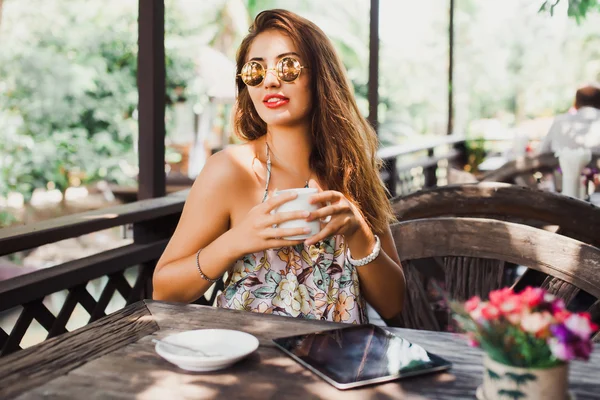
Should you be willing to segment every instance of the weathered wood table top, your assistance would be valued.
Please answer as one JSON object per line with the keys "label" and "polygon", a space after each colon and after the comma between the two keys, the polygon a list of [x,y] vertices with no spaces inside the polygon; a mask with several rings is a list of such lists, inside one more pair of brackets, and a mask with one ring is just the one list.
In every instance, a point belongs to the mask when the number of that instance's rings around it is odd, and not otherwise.
{"label": "weathered wood table top", "polygon": [[[455,334],[389,328],[394,332],[434,353],[446,358],[455,364],[450,371],[351,390],[339,391],[298,364],[275,347],[271,338],[335,328],[338,324],[226,310],[209,307],[150,301],[141,301],[82,328],[0,359],[0,398],[37,399],[197,399],[204,398],[227,399],[297,399],[320,398],[370,399],[381,398],[408,399],[456,399],[473,398],[477,387],[482,381],[482,368],[481,351],[467,346],[465,339]],[[153,338],[161,338],[179,331],[203,328],[218,328],[242,330],[255,335],[260,341],[260,348],[246,359],[225,370],[207,373],[187,372],[161,358],[154,350]],[[600,345],[597,344],[590,363],[572,362],[570,370],[570,388],[576,395],[577,400],[600,398]]]}

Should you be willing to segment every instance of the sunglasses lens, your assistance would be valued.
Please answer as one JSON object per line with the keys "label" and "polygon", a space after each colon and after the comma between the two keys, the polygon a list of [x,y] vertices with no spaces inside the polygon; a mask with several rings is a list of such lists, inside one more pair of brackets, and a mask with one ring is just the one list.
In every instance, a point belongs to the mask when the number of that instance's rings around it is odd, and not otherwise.
{"label": "sunglasses lens", "polygon": [[287,82],[291,82],[295,80],[299,77],[302,68],[300,63],[297,59],[289,57],[284,57],[278,64],[278,75],[281,80]]}
{"label": "sunglasses lens", "polygon": [[242,68],[241,73],[241,77],[244,83],[249,86],[254,86],[258,85],[263,81],[264,75],[264,70],[263,66],[259,63],[254,61],[252,61],[245,64]]}

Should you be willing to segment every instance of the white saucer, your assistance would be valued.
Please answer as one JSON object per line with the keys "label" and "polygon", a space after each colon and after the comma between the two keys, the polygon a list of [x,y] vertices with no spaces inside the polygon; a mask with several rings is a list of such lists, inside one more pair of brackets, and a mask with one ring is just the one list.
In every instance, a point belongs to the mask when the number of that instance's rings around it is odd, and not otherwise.
{"label": "white saucer", "polygon": [[[258,339],[252,335],[241,331],[220,329],[202,329],[182,332],[164,338],[154,347],[157,353],[168,361],[185,370],[192,371],[212,371],[226,368],[255,351],[259,345]],[[198,349],[207,356],[173,346],[167,343]]]}

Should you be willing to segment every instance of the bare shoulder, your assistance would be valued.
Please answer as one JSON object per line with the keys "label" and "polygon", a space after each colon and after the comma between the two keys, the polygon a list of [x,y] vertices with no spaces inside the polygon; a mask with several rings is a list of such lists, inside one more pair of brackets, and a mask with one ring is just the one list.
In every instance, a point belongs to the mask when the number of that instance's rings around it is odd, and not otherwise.
{"label": "bare shoulder", "polygon": [[253,146],[249,144],[242,144],[230,146],[212,155],[207,161],[193,185],[192,192],[200,191],[210,192],[213,197],[219,197],[223,195],[229,195],[250,183],[252,176],[252,164],[254,156]]}

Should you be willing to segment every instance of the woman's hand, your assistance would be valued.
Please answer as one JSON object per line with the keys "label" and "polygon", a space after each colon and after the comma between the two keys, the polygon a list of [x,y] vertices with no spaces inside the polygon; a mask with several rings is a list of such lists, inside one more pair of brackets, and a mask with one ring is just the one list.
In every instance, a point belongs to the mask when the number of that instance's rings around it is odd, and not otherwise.
{"label": "woman's hand", "polygon": [[236,227],[232,229],[231,233],[235,235],[235,242],[240,244],[240,258],[244,255],[249,254],[268,249],[289,246],[293,246],[303,242],[303,239],[293,240],[282,239],[289,236],[304,235],[311,232],[310,228],[274,228],[273,226],[290,220],[305,219],[311,214],[307,211],[301,211],[274,213],[270,213],[281,205],[297,197],[297,193],[293,192],[289,192],[278,196],[274,196],[268,200],[252,208],[243,220]]}
{"label": "woman's hand", "polygon": [[331,217],[327,223],[322,223],[322,228],[319,233],[309,238],[305,242],[306,245],[311,245],[328,237],[339,234],[344,235],[346,239],[350,239],[354,233],[358,231],[360,227],[366,225],[366,222],[359,211],[354,204],[349,201],[342,193],[333,190],[323,191],[314,180],[310,180],[309,187],[318,189],[319,193],[311,197],[310,202],[314,204],[320,203],[326,205],[311,213],[307,220],[310,221],[318,219],[322,220]]}

